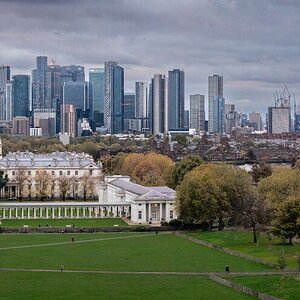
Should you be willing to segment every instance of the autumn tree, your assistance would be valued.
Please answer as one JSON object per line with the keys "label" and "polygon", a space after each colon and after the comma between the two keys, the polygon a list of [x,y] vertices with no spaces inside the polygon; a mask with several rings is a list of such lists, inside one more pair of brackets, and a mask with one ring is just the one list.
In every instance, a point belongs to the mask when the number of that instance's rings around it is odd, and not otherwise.
{"label": "autumn tree", "polygon": [[262,179],[267,177],[271,175],[272,173],[272,167],[271,165],[266,163],[267,162],[260,162],[257,164],[258,163],[253,164],[250,173],[252,177],[254,182],[257,183]]}
{"label": "autumn tree", "polygon": [[102,164],[103,168],[103,173],[106,175],[110,175],[121,174],[121,172],[123,165],[124,159],[129,155],[122,152],[121,152],[116,155],[110,156],[111,155],[106,155],[101,158],[100,160]]}
{"label": "autumn tree", "polygon": [[16,172],[16,182],[18,189],[18,196],[20,201],[21,201],[24,195],[24,193],[27,187],[27,177],[26,172],[24,168],[18,168]]}
{"label": "autumn tree", "polygon": [[48,191],[50,180],[50,175],[45,170],[41,169],[36,171],[35,180],[35,185],[36,193],[39,197],[42,202],[48,195],[49,191]]}
{"label": "autumn tree", "polygon": [[65,201],[66,199],[66,195],[69,189],[70,185],[70,180],[69,178],[65,176],[61,176],[59,179],[58,183],[61,196],[62,196],[62,200]]}

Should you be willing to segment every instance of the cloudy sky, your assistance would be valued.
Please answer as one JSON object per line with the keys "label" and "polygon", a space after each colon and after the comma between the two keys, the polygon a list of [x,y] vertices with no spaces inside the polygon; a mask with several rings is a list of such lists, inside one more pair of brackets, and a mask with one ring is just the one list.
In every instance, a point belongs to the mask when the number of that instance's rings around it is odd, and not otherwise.
{"label": "cloudy sky", "polygon": [[13,74],[22,73],[28,74],[35,66],[35,56],[46,55],[54,59],[59,64],[81,64],[89,67],[102,65],[104,61],[115,60],[125,68],[125,91],[133,91],[135,81],[149,81],[154,73],[165,73],[174,68],[184,69],[186,76],[186,98],[193,93],[207,94],[207,77],[216,73],[224,76],[224,95],[227,103],[235,103],[239,111],[249,112],[254,110],[265,113],[267,106],[273,104],[273,94],[275,90],[282,91],[285,83],[300,101],[300,1],[295,0],[131,0],[0,0],[0,64],[11,64]]}

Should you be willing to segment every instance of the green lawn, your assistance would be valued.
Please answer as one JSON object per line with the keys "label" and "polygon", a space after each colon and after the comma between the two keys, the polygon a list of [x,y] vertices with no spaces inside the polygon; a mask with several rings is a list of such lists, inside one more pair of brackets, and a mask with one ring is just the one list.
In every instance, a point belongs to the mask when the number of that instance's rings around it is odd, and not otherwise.
{"label": "green lawn", "polygon": [[96,218],[94,219],[25,219],[2,219],[1,222],[3,227],[23,227],[23,225],[27,225],[31,227],[44,227],[48,226],[57,227],[66,227],[66,225],[70,225],[74,224],[77,227],[109,227],[114,225],[125,226],[129,225],[120,218]]}
{"label": "green lawn", "polygon": [[297,256],[300,251],[300,245],[285,245],[281,244],[279,239],[274,237],[270,241],[265,234],[260,234],[258,239],[258,243],[256,245],[251,241],[253,240],[251,232],[244,232],[223,231],[219,232],[201,232],[191,233],[190,235],[196,238],[210,242],[214,244],[242,252],[249,255],[260,258],[273,263],[277,264],[281,251],[283,250],[287,260],[288,267],[293,268],[297,268]]}
{"label": "green lawn", "polygon": [[0,299],[104,299],[128,299],[132,300],[137,299],[201,299],[218,300],[222,299],[235,300],[254,299],[237,292],[231,289],[217,284],[204,277],[196,276],[185,276],[121,275],[78,274],[70,273],[40,273],[12,272],[0,271]]}
{"label": "green lawn", "polygon": [[[256,271],[271,270],[268,267],[235,257],[225,253],[196,244],[178,237],[172,234],[126,233],[121,233],[103,234],[82,234],[74,235],[75,241],[84,240],[102,239],[102,240],[85,243],[70,243],[71,235],[65,234],[14,234],[0,235],[0,267],[23,268],[57,269],[62,262],[69,269],[136,271],[172,271],[195,272],[223,272],[226,264],[230,265],[232,271]],[[66,242],[68,244],[58,245],[50,245],[43,247],[35,247],[12,249],[4,249],[2,248],[26,245],[48,244]]]}
{"label": "green lawn", "polygon": [[259,276],[257,277],[238,277],[229,279],[237,283],[259,291],[263,293],[271,294],[272,295],[281,298],[281,299],[296,300],[300,298],[300,276],[296,276],[292,277],[288,276]]}

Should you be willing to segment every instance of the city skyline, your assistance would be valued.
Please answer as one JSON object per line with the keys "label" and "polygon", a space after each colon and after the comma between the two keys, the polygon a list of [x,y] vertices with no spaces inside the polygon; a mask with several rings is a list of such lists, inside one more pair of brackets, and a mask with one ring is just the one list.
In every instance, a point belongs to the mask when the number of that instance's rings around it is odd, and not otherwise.
{"label": "city skyline", "polygon": [[12,0],[14,1],[1,1],[0,24],[7,30],[0,32],[1,44],[1,63],[12,66],[13,74],[29,74],[34,67],[35,56],[46,55],[53,58],[61,65],[80,64],[87,68],[102,66],[104,61],[115,60],[126,70],[125,87],[127,92],[134,92],[134,82],[139,81],[149,81],[155,73],[164,73],[175,68],[184,69],[186,76],[186,104],[190,95],[198,93],[207,95],[207,75],[218,74],[224,77],[224,96],[227,103],[235,103],[238,110],[249,113],[253,110],[265,113],[268,106],[273,105],[273,91],[282,89],[284,83],[298,96],[300,92],[298,76],[300,66],[298,62],[299,28],[300,17],[298,13],[300,5],[297,1],[228,1],[172,1],[172,5],[167,1],[107,1],[85,1],[83,5],[78,1],[66,1],[62,3],[55,1]]}

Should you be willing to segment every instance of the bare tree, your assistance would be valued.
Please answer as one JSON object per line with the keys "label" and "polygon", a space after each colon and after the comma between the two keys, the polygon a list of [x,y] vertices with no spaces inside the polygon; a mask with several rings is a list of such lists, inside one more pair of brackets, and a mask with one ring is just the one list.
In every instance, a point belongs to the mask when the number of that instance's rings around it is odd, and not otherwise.
{"label": "bare tree", "polygon": [[25,191],[27,187],[26,182],[27,182],[27,178],[25,169],[19,167],[16,173],[16,184],[18,188],[18,197],[21,202],[22,200],[22,199],[24,195]]}
{"label": "bare tree", "polygon": [[43,169],[41,169],[36,172],[35,179],[36,192],[42,202],[48,195],[48,189],[50,181],[50,175]]}
{"label": "bare tree", "polygon": [[62,200],[65,201],[66,194],[68,191],[70,186],[70,182],[68,178],[65,176],[63,176],[59,178],[59,184],[60,192],[62,196]]}

